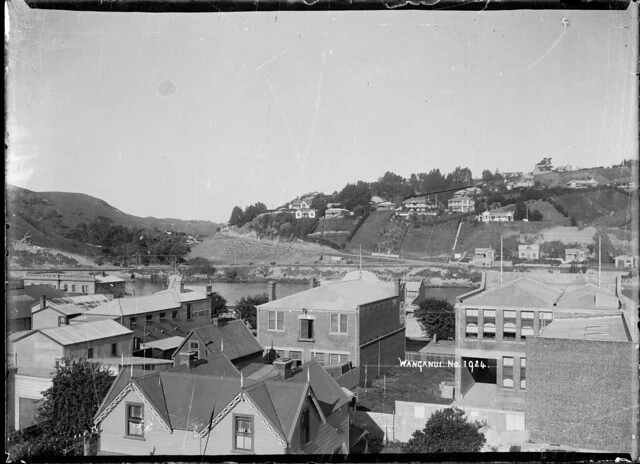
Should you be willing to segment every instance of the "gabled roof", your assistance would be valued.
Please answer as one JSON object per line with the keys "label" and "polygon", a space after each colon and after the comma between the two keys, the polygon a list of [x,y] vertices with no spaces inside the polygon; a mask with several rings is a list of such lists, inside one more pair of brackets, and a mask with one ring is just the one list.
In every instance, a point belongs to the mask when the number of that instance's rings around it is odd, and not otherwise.
{"label": "gabled roof", "polygon": [[396,295],[383,285],[364,280],[347,280],[330,283],[260,305],[259,308],[272,309],[301,309],[335,311],[353,311],[357,306],[394,297]]}
{"label": "gabled roof", "polygon": [[613,311],[618,311],[620,304],[616,295],[606,290],[589,283],[564,292],[558,301],[556,305],[558,309],[581,309],[585,310],[594,309],[610,309]]}
{"label": "gabled roof", "polygon": [[18,332],[11,335],[10,342],[16,342],[37,332],[42,334],[59,344],[64,346],[93,341],[111,337],[132,334],[132,332],[113,320],[104,320],[95,322],[81,324],[67,325],[49,328],[36,329],[28,331]]}
{"label": "gabled roof", "polygon": [[177,348],[176,353],[181,352],[186,341],[195,337],[203,342],[206,355],[202,357],[208,357],[224,353],[231,361],[259,352],[263,352],[263,348],[241,320],[233,320],[221,326],[210,324],[206,326],[193,329],[185,338],[185,341]]}
{"label": "gabled roof", "polygon": [[31,317],[31,307],[39,302],[42,295],[49,297],[64,297],[64,291],[56,289],[48,285],[32,285],[24,287],[6,289],[6,301],[7,315],[9,320],[28,318]]}
{"label": "gabled roof", "polygon": [[172,372],[194,373],[199,375],[225,377],[235,377],[240,378],[241,376],[240,372],[224,354],[220,354],[215,356],[197,360],[191,367],[184,365],[177,366],[171,369]]}
{"label": "gabled roof", "polygon": [[521,307],[552,308],[562,293],[561,291],[531,279],[527,278],[521,278],[503,285],[504,286],[495,287],[482,291],[462,300],[463,305],[485,306],[487,307],[498,306]]}
{"label": "gabled roof", "polygon": [[66,325],[52,328],[38,329],[38,331],[61,345],[65,346],[113,337],[132,334],[132,331],[112,320],[106,320],[97,322],[73,325]]}
{"label": "gabled roof", "polygon": [[142,343],[142,349],[148,348],[157,349],[164,351],[176,348],[181,345],[185,338],[180,336],[173,336],[171,337],[165,338],[153,341]]}
{"label": "gabled roof", "polygon": [[313,360],[300,366],[299,371],[292,376],[288,381],[298,383],[305,383],[309,379],[313,391],[326,417],[350,401],[350,399],[339,385],[325,370],[317,361]]}
{"label": "gabled roof", "polygon": [[207,298],[206,295],[198,291],[185,287],[182,292],[174,288],[165,289],[155,293],[152,295],[172,295],[175,301],[182,302],[189,302],[202,300]]}
{"label": "gabled roof", "polygon": [[408,291],[419,291],[423,283],[422,279],[421,281],[409,281],[405,282],[405,290]]}
{"label": "gabled roof", "polygon": [[583,317],[555,319],[541,331],[539,337],[544,338],[576,339],[585,340],[614,341],[628,342],[632,340],[625,326],[622,315],[607,317]]}
{"label": "gabled roof", "polygon": [[181,300],[174,296],[174,292],[167,293],[155,294],[130,298],[117,298],[99,306],[91,309],[88,313],[93,314],[121,316],[130,316],[163,310],[178,309],[181,305]]}

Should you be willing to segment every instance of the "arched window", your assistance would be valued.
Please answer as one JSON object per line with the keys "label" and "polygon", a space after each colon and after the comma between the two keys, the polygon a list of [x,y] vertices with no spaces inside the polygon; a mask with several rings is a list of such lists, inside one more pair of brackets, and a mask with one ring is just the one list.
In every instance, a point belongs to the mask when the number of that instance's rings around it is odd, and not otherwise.
{"label": "arched window", "polygon": [[495,338],[496,334],[496,323],[495,325],[496,311],[494,310],[484,310],[483,313],[484,320],[483,323],[483,338]]}

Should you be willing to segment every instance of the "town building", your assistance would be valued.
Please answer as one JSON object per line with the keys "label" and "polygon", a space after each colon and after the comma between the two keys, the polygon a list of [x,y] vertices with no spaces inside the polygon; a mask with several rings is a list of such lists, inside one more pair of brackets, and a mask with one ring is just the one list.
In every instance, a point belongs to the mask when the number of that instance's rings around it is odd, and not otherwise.
{"label": "town building", "polygon": [[584,249],[572,248],[566,248],[565,251],[565,262],[571,263],[572,262],[576,262],[581,263],[586,261],[589,255],[588,251]]}
{"label": "town building", "polygon": [[490,247],[488,248],[475,248],[474,256],[471,262],[477,266],[487,267],[491,267],[495,259],[495,250]]}
{"label": "town building", "polygon": [[79,325],[45,328],[15,333],[10,336],[7,357],[7,362],[12,371],[8,379],[14,394],[13,407],[14,426],[16,431],[35,424],[36,407],[43,398],[43,392],[52,385],[51,375],[55,372],[56,366],[64,359],[73,359],[116,358],[120,361],[123,356],[130,357],[132,349],[132,332],[114,321],[107,320]]}
{"label": "town building", "polygon": [[514,215],[513,211],[507,211],[501,212],[493,210],[493,211],[486,210],[486,211],[476,216],[476,219],[481,222],[510,222],[514,221]]}
{"label": "town building", "polygon": [[349,450],[349,404],[351,399],[317,362],[311,361],[295,369],[291,359],[274,361],[270,377],[255,380],[237,372],[229,362],[224,365],[223,355],[219,355],[213,366],[203,372],[183,365],[175,369],[138,376],[127,370],[121,372],[103,401],[95,417],[95,424],[100,430],[100,454],[150,455],[253,455],[290,454],[347,454]]}
{"label": "town building", "polygon": [[532,260],[536,260],[540,259],[539,245],[535,245],[518,245],[518,258],[521,259]]}
{"label": "town building", "polygon": [[600,282],[599,276],[553,273],[536,280],[511,274],[501,277],[493,276],[491,283],[484,277],[480,288],[459,297],[456,306],[456,342],[455,405],[464,408],[483,408],[502,412],[511,429],[528,430],[534,442],[563,444],[589,450],[629,452],[637,448],[637,331],[633,330],[638,320],[631,303],[625,310],[620,293],[620,279],[606,278],[599,287],[593,281]]}
{"label": "town building", "polygon": [[403,301],[406,307],[413,306],[417,306],[426,299],[426,286],[424,280],[425,279],[421,279],[417,281],[405,281],[403,286],[404,292],[404,297]]}
{"label": "town building", "polygon": [[243,321],[239,320],[226,321],[215,317],[212,324],[194,329],[189,332],[177,348],[173,357],[177,365],[180,361],[179,354],[192,353],[196,359],[209,358],[223,353],[234,365],[240,369],[251,363],[261,363],[263,359],[263,348],[249,330]]}
{"label": "town building", "polygon": [[448,209],[453,212],[462,213],[467,213],[475,211],[475,200],[465,195],[455,196],[448,200]]}
{"label": "town building", "polygon": [[31,308],[44,298],[60,298],[65,296],[65,292],[54,288],[48,285],[34,285],[24,286],[21,284],[6,289],[6,297],[7,332],[12,333],[18,331],[32,330],[32,315]]}
{"label": "town building", "polygon": [[358,278],[365,272],[355,271],[343,280],[326,284],[276,300],[274,287],[269,291],[271,301],[257,307],[257,338],[261,346],[274,348],[280,357],[290,357],[300,364],[315,358],[321,364],[350,363],[359,370],[360,381],[373,378],[384,372],[388,366],[397,364],[397,359],[404,356],[405,344],[404,309],[400,302],[402,288],[399,280],[390,288],[376,279]]}
{"label": "town building", "polygon": [[37,285],[48,285],[60,290],[74,294],[110,294],[117,298],[123,297],[125,293],[125,280],[114,276],[109,276],[104,273],[100,275],[59,273],[28,273],[24,279],[24,286]]}
{"label": "town building", "polygon": [[31,321],[33,329],[38,329],[55,327],[70,324],[72,320],[87,314],[90,310],[113,300],[112,295],[91,294],[66,297],[49,298],[45,295],[42,295],[39,302],[31,306]]}

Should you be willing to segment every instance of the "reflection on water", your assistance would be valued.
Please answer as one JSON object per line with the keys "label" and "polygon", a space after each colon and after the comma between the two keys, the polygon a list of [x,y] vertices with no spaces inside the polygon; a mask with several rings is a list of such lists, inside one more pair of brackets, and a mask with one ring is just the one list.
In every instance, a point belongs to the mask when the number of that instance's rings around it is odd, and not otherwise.
{"label": "reflection on water", "polygon": [[[240,298],[267,292],[268,286],[268,282],[239,283],[213,282],[211,283],[214,292],[218,293],[224,297],[229,305],[234,305]],[[153,281],[146,279],[126,280],[125,291],[130,295],[148,295],[166,288],[166,284],[164,280],[158,281]],[[471,290],[470,288],[452,287],[427,287],[425,296],[430,297],[444,298],[454,304],[456,297]],[[309,288],[308,283],[277,283],[276,288],[277,299],[303,291]],[[191,285],[198,286],[210,285],[209,281],[195,282],[186,283],[187,286]]]}

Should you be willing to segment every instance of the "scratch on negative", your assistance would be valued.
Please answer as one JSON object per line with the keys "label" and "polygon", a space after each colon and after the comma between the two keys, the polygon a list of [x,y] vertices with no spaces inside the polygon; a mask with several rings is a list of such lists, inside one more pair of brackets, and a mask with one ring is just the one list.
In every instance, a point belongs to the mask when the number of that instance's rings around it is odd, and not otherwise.
{"label": "scratch on negative", "polygon": [[531,69],[544,59],[548,54],[552,52],[555,47],[556,47],[563,37],[565,33],[566,29],[562,31],[562,32],[558,38],[541,57],[533,63],[528,66],[528,69]]}

